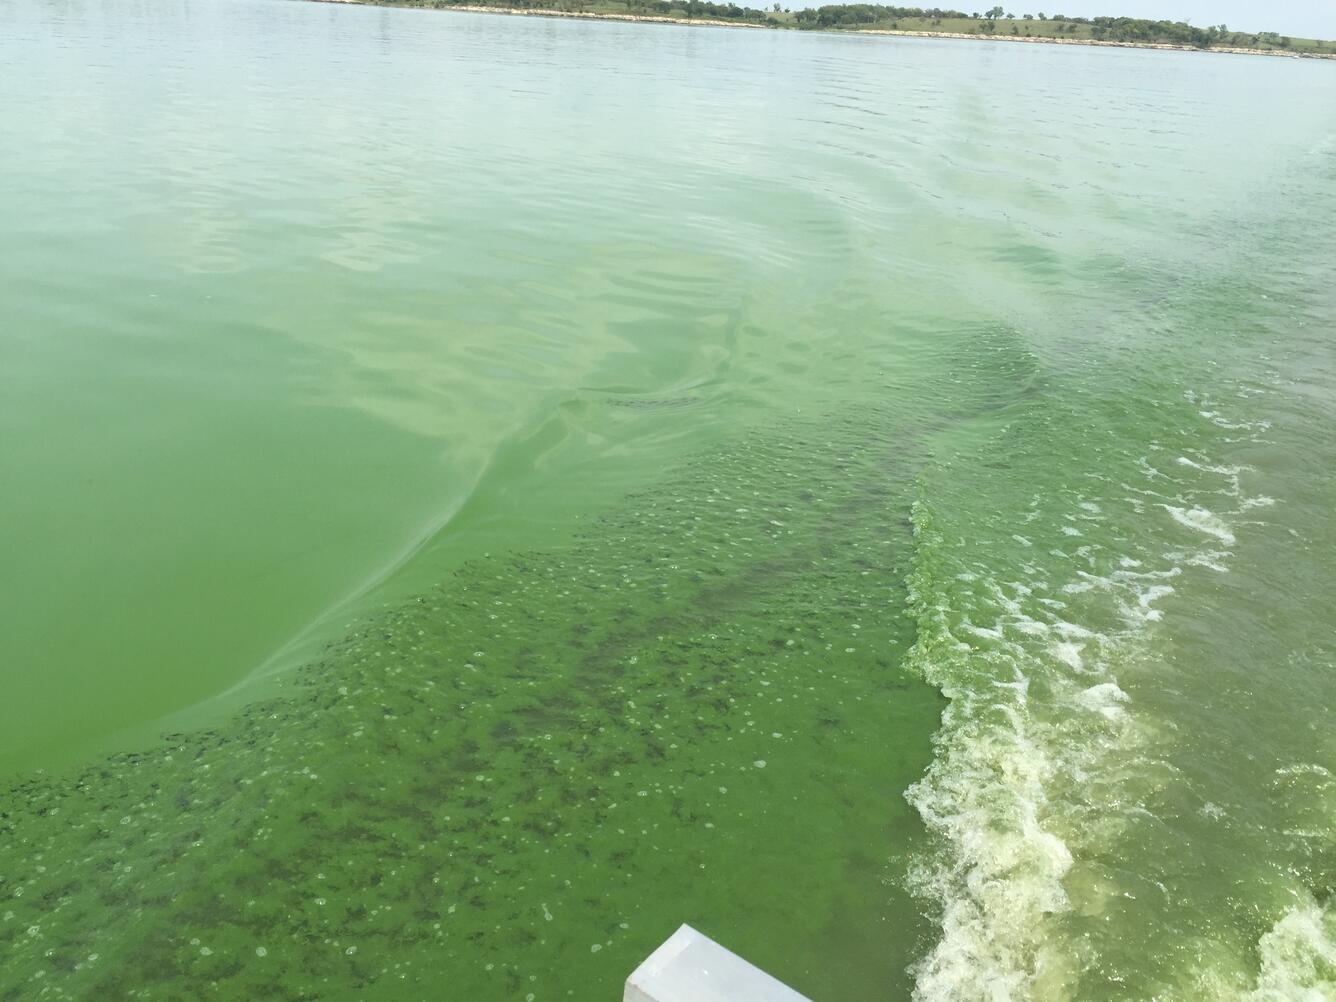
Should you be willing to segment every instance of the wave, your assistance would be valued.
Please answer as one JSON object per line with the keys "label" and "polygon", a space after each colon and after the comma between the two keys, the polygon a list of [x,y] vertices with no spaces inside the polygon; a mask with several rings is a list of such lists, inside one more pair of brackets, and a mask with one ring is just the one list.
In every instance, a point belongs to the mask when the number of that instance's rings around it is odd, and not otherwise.
{"label": "wave", "polygon": [[1290,909],[1260,941],[1261,968],[1255,989],[1247,995],[1246,1002],[1325,1002],[1336,997],[1336,913],[1313,899]]}
{"label": "wave", "polygon": [[[1107,668],[1119,637],[1100,633],[1035,607],[1044,594],[1033,585],[980,576],[965,582],[942,550],[950,545],[925,503],[914,510],[915,534],[920,556],[912,575],[911,595],[920,634],[910,658],[923,676],[951,700],[936,740],[938,755],[925,776],[907,794],[927,824],[945,842],[941,851],[910,874],[916,890],[940,902],[942,937],[918,968],[916,996],[925,1000],[1026,998],[1042,979],[1057,976],[1070,957],[1045,930],[1047,918],[1071,907],[1063,881],[1073,864],[1072,848],[1051,820],[1055,781],[1061,772],[1091,771],[1105,754],[1135,741],[1126,708],[1129,699]],[[1060,726],[1034,711],[1035,699],[1067,704],[1073,715]],[[975,624],[988,612],[997,616],[986,628]],[[1041,696],[1035,691],[1040,683],[1053,691]]]}
{"label": "wave", "polygon": [[[1191,601],[1206,574],[1228,574],[1242,513],[1261,505],[1239,489],[1240,468],[1213,462],[1200,449],[1178,459],[1152,440],[1138,442],[1099,414],[1074,412],[1071,395],[1024,407],[975,451],[963,451],[922,483],[913,511],[915,549],[908,596],[918,635],[909,657],[913,667],[950,700],[935,739],[936,759],[906,795],[936,839],[935,849],[912,865],[908,881],[937,911],[941,938],[915,969],[915,998],[925,1002],[1080,998],[1087,994],[1081,979],[1100,946],[1078,930],[1080,917],[1103,912],[1123,890],[1092,861],[1140,819],[1146,795],[1175,770],[1162,733],[1173,726],[1139,711],[1135,691],[1122,683],[1162,664],[1165,604]],[[1185,436],[1203,447],[1222,434],[1216,411]],[[985,499],[969,490],[984,463],[997,470]],[[1291,942],[1295,931],[1287,926],[1275,949]]]}

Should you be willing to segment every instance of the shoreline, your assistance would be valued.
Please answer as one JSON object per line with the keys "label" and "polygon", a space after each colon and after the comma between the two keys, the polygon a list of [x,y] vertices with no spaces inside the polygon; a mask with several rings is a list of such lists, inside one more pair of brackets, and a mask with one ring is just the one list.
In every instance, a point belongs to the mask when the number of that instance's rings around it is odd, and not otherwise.
{"label": "shoreline", "polygon": [[[1121,41],[954,32],[917,31],[891,29],[858,28],[854,29],[825,29],[820,33],[986,41],[997,41],[1074,46],[1105,47],[1262,56],[1297,59],[1336,60],[1336,53],[1305,53],[1285,50],[1220,46],[1205,48],[1167,43]],[[812,31],[817,29],[803,29],[709,18],[680,18],[663,15],[581,11],[458,4],[432,7],[382,2],[378,0],[308,0],[312,2],[505,15],[666,24],[688,26],[708,26],[768,30]]]}

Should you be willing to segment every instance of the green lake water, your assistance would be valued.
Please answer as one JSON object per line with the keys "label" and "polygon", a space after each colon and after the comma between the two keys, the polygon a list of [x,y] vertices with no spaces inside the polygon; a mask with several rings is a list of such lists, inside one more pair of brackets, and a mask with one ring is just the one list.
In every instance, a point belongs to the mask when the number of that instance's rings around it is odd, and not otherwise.
{"label": "green lake water", "polygon": [[1336,66],[1300,60],[569,21],[258,0],[0,0],[0,790],[0,999],[616,999],[627,972],[685,921],[818,1000],[1207,1000],[1322,1002],[1336,991]]}

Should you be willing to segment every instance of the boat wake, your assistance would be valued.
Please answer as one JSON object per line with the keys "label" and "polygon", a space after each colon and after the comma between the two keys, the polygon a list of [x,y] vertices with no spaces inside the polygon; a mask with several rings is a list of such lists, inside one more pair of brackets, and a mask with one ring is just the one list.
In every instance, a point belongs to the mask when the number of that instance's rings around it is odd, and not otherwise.
{"label": "boat wake", "polygon": [[1247,996],[1246,1002],[1323,1002],[1336,996],[1336,916],[1331,909],[1312,900],[1290,909],[1260,941],[1261,968],[1256,989]]}
{"label": "boat wake", "polygon": [[[1193,396],[1161,405],[1182,418],[1182,434],[1137,442],[1117,420],[1117,401],[1089,404],[1085,413],[1021,400],[1003,427],[923,480],[914,512],[915,556],[909,596],[919,635],[910,656],[916,670],[950,700],[935,740],[936,758],[907,796],[936,838],[936,849],[911,867],[910,884],[938,910],[941,938],[916,969],[916,998],[924,1002],[1089,998],[1088,969],[1100,960],[1098,939],[1082,932],[1081,920],[1110,912],[1128,891],[1107,861],[1120,836],[1147,820],[1146,802],[1175,778],[1163,720],[1138,712],[1134,680],[1158,677],[1166,668],[1166,606],[1189,601],[1213,576],[1228,573],[1238,532],[1269,499],[1245,498],[1239,483],[1242,471],[1207,456],[1220,427],[1219,412],[1203,415]],[[1331,924],[1308,908],[1284,920],[1263,945],[1266,962],[1255,1000],[1310,998],[1270,986],[1313,980],[1295,957],[1330,958],[1329,944],[1313,931]],[[959,469],[958,463],[992,466],[986,510],[966,489],[979,475]]]}

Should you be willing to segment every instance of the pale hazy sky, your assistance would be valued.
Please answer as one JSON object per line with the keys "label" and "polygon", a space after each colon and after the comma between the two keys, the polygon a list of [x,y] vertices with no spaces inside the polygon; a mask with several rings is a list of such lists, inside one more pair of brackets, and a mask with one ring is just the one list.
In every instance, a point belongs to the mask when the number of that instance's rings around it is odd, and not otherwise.
{"label": "pale hazy sky", "polygon": [[[1336,38],[1336,0],[1013,0],[1012,4],[1002,3],[1006,10],[1018,14],[1043,12],[1047,14],[1059,13],[1074,16],[1110,15],[1184,21],[1201,26],[1224,23],[1233,29],[1251,31],[1272,31],[1304,37]],[[898,6],[922,5],[973,11],[980,5],[986,10],[995,4],[984,0],[962,5],[956,0],[880,0]],[[817,0],[834,3],[842,0]]]}

